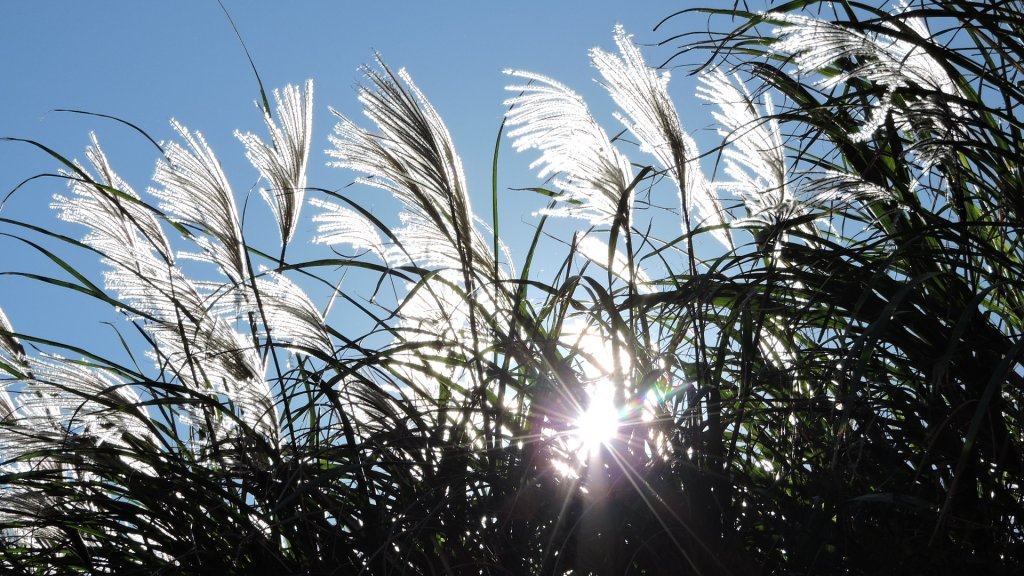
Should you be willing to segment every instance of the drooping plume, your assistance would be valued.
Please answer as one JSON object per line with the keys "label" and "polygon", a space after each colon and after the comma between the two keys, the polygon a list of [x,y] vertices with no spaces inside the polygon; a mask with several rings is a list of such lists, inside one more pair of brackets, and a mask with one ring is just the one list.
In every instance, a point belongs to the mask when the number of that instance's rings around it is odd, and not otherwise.
{"label": "drooping plume", "polygon": [[392,367],[417,396],[422,396],[426,402],[436,402],[441,396],[441,388],[461,382],[465,383],[471,375],[467,368],[468,364],[450,362],[446,357],[461,343],[467,345],[471,342],[469,309],[465,295],[450,282],[439,275],[425,279],[417,284],[409,284],[410,291],[397,312],[401,320],[396,329],[405,345],[390,357]]}
{"label": "drooping plume", "polygon": [[407,235],[411,242],[408,251],[414,253],[437,250],[457,256],[457,266],[469,270],[476,256],[488,254],[487,243],[474,228],[471,208],[460,157],[456,152],[447,128],[436,111],[403,69],[396,75],[379,60],[381,72],[365,66],[364,72],[371,84],[359,88],[359,101],[363,104],[365,116],[377,126],[377,134],[363,129],[336,111],[331,110],[340,120],[330,141],[335,145],[327,154],[339,160],[331,165],[355,170],[365,175],[359,182],[389,191],[402,203],[410,221],[429,228],[431,241],[441,241],[441,246],[426,242]]}
{"label": "drooping plume", "polygon": [[514,148],[518,151],[533,149],[540,151],[541,156],[531,164],[531,168],[540,167],[539,177],[557,175],[555,185],[561,189],[561,205],[543,212],[553,215],[580,218],[596,225],[613,223],[619,210],[620,201],[627,192],[633,177],[629,160],[616,149],[601,126],[596,122],[582,98],[567,87],[549,78],[528,72],[508,70],[507,74],[526,81],[526,84],[509,86],[507,90],[520,94],[504,102],[511,107],[506,115]]}
{"label": "drooping plume", "polygon": [[264,309],[269,332],[274,340],[286,342],[302,349],[306,353],[331,354],[333,347],[321,314],[303,290],[297,285],[283,275],[267,271],[257,283]]}
{"label": "drooping plume", "polygon": [[[695,213],[699,221],[693,223],[717,227],[712,232],[712,236],[728,248],[733,247],[726,225],[726,214],[713,189],[706,180],[698,162],[699,153],[695,142],[682,128],[679,115],[668,93],[669,71],[659,73],[646,65],[641,52],[620,24],[615,27],[615,38],[620,54],[615,56],[596,47],[590,51],[591,61],[603,78],[603,84],[622,112],[614,115],[632,132],[639,142],[641,150],[654,156],[661,168],[678,185],[681,209]],[[682,222],[683,233],[688,233],[687,224],[690,219],[683,217]]]}
{"label": "drooping plume", "polygon": [[[139,320],[156,345],[154,353],[159,366],[196,393],[223,394],[239,408],[242,420],[271,439],[276,438],[276,414],[271,393],[263,377],[263,365],[252,341],[233,330],[227,321],[216,313],[223,295],[215,292],[206,296],[175,264],[169,243],[155,215],[136,201],[137,195],[115,174],[95,139],[86,154],[99,176],[96,181],[69,177],[70,196],[56,196],[54,204],[63,219],[89,228],[84,242],[102,253],[109,270],[105,273],[106,287],[115,292],[132,317]],[[171,144],[169,156],[191,168],[174,170],[163,162],[157,170],[174,189],[182,191],[181,214],[192,214],[203,207],[195,205],[198,200],[185,198],[188,194],[196,195],[216,181],[219,168],[196,175],[197,183],[186,179],[200,168],[191,164],[197,159]],[[230,221],[233,200],[225,207],[223,197],[220,204],[227,210],[220,216]],[[203,418],[192,418],[194,424],[203,426]],[[221,245],[216,240],[206,243],[211,248]]]}
{"label": "drooping plume", "polygon": [[277,121],[265,109],[264,119],[271,137],[270,145],[266,144],[255,134],[236,131],[236,135],[247,148],[247,157],[269,186],[260,189],[261,194],[270,206],[276,220],[283,245],[287,245],[293,237],[298,222],[306,188],[306,169],[308,161],[312,128],[313,82],[308,80],[303,90],[293,85],[286,86],[282,92],[274,91]]}
{"label": "drooping plume", "polygon": [[320,213],[316,214],[312,219],[317,225],[317,233],[313,240],[314,243],[331,245],[346,244],[351,245],[354,249],[368,251],[378,256],[381,260],[385,260],[385,248],[377,229],[369,219],[354,210],[335,203],[314,198],[309,201],[312,206],[322,209]]}
{"label": "drooping plume", "polygon": [[23,347],[14,335],[14,329],[3,310],[0,308],[0,360],[11,362],[22,363],[25,357],[25,352]]}
{"label": "drooping plume", "polygon": [[172,121],[172,127],[187,144],[187,148],[173,141],[165,146],[166,159],[158,162],[154,180],[163,187],[150,191],[163,201],[160,207],[180,223],[198,228],[204,234],[193,239],[202,250],[202,254],[190,256],[214,263],[231,282],[234,289],[243,291],[251,275],[249,268],[237,210],[230,185],[214,153],[200,133],[192,133],[176,121]]}
{"label": "drooping plume", "polygon": [[787,163],[778,121],[773,117],[774,109],[770,96],[765,94],[765,115],[761,114],[744,84],[738,77],[730,77],[717,68],[700,76],[701,85],[697,89],[697,97],[719,107],[711,114],[721,126],[717,132],[727,141],[722,153],[725,168],[724,173],[732,180],[715,183],[718,187],[739,197],[748,209],[749,217],[732,223],[735,227],[750,224],[769,226],[793,216],[796,202],[787,182]]}
{"label": "drooping plume", "polygon": [[140,407],[140,397],[130,385],[100,371],[58,356],[45,356],[29,359],[32,377],[24,380],[26,389],[19,395],[23,410],[28,414],[45,415],[42,422],[26,422],[41,428],[54,420],[56,414],[60,414],[58,422],[62,430],[77,431],[94,438],[101,444],[107,442],[125,446],[123,436],[127,434],[139,439],[147,439],[151,436],[149,428],[136,415],[144,413]]}
{"label": "drooping plume", "polygon": [[[908,96],[912,104],[895,113],[900,123],[910,122],[909,128],[926,130],[939,136],[940,141],[956,137],[957,122],[952,121],[965,113],[957,103],[946,101],[946,96],[958,97],[961,93],[949,75],[921,44],[929,43],[931,36],[923,19],[903,16],[900,22],[920,38],[920,42],[912,42],[882,33],[867,34],[836,24],[797,14],[783,13],[768,13],[765,18],[787,24],[774,30],[779,39],[773,46],[773,50],[793,55],[799,72],[814,73],[825,69],[840,60],[857,62],[855,66],[839,74],[831,73],[818,84],[824,88],[831,88],[856,77],[875,83],[885,88],[885,92],[874,104],[873,108],[864,111],[864,124],[854,136],[854,140],[867,140],[881,125],[893,110],[893,97],[898,89],[912,87],[925,92]],[[899,12],[906,10],[906,3],[900,3]],[[889,28],[896,32],[895,24],[888,24]]]}
{"label": "drooping plume", "polygon": [[[85,181],[77,174],[66,174],[69,181],[72,198],[56,194],[52,206],[58,210],[62,220],[87,226],[90,230],[84,239],[85,243],[102,253],[107,263],[118,266],[134,267],[141,253],[167,263],[173,261],[172,248],[154,212],[143,204],[138,194],[121,178],[113,170],[95,135],[90,133],[91,145],[86,148],[86,157],[97,174],[97,181]],[[85,167],[78,166],[82,173],[87,174]]]}
{"label": "drooping plume", "polygon": [[[20,343],[13,335],[14,330],[4,312],[0,308],[0,363],[6,364],[15,371],[20,371],[19,368],[24,366],[25,358],[24,350]],[[4,383],[0,380],[0,423],[15,412],[15,408]]]}
{"label": "drooping plume", "polygon": [[[410,262],[418,266],[439,270],[438,277],[458,287],[462,294],[474,294],[473,298],[460,297],[460,313],[467,316],[472,329],[461,335],[475,357],[484,345],[476,309],[469,307],[473,301],[490,303],[479,307],[498,314],[507,308],[495,298],[487,298],[496,291],[489,279],[480,283],[481,272],[488,273],[494,260],[489,243],[474,226],[475,218],[471,207],[461,160],[455,149],[449,132],[438,113],[404,70],[394,73],[378,59],[379,70],[363,67],[368,83],[358,89],[364,115],[377,127],[375,131],[364,129],[335,111],[339,120],[331,140],[335,147],[327,153],[337,159],[332,165],[363,173],[358,182],[386,190],[402,203],[401,226],[395,229],[391,239],[396,243],[382,251],[386,264],[393,266]],[[338,214],[322,217],[341,224],[342,240],[351,242],[354,238],[376,250],[382,248],[369,232],[373,227],[363,219],[332,209]],[[437,340],[437,333],[402,326],[394,332],[397,348],[409,351]],[[483,375],[480,363],[471,361],[472,369],[462,369],[470,378]],[[404,300],[403,311],[408,305],[411,295]]]}
{"label": "drooping plume", "polygon": [[[701,85],[696,89],[698,97],[719,107],[711,114],[721,126],[718,133],[727,141],[722,153],[725,175],[731,179],[717,182],[715,186],[738,197],[747,209],[747,216],[731,222],[731,226],[771,229],[816,211],[823,216],[831,210],[852,205],[855,201],[870,201],[886,196],[885,192],[853,176],[834,171],[791,174],[780,129],[770,94],[765,94],[763,114],[739,76],[728,77],[718,68],[700,76]],[[813,225],[806,223],[801,228],[810,235],[816,233]]]}

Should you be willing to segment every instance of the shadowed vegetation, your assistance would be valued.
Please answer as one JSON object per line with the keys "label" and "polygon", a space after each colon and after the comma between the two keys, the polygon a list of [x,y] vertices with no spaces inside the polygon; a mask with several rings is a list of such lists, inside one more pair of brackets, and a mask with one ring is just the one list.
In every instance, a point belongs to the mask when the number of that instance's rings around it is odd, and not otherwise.
{"label": "shadowed vegetation", "polygon": [[[62,268],[61,278],[12,272],[105,302],[124,313],[124,344],[134,362],[118,363],[72,340],[54,343],[20,331],[0,312],[0,564],[10,574],[280,573],[285,574],[1017,574],[1024,568],[1022,418],[1024,273],[1021,121],[1024,7],[1017,2],[937,0],[882,8],[851,2],[788,2],[764,12],[711,9],[674,14],[658,27],[681,50],[661,68],[698,56],[696,102],[712,112],[718,144],[701,151],[667,90],[669,74],[649,66],[626,31],[615,29],[616,52],[590,51],[598,79],[618,108],[617,125],[602,125],[572,89],[542,75],[514,70],[500,139],[534,158],[549,206],[536,214],[536,235],[526,254],[511,254],[495,231],[500,197],[495,174],[490,226],[474,210],[458,154],[443,121],[406,72],[370,65],[358,94],[366,118],[336,117],[329,158],[400,203],[398,218],[373,213],[345,193],[306,183],[314,108],[312,82],[261,95],[268,137],[239,131],[279,234],[248,239],[230,183],[202,135],[174,122],[179,141],[162,143],[152,189],[141,195],[116,174],[95,136],[81,164],[30,141],[62,164],[68,189],[52,203],[60,218],[88,230],[80,240],[47,232],[45,224],[1,218],[2,226]],[[560,268],[541,277],[533,269],[547,233],[565,240]],[[71,247],[107,266],[101,282],[57,255],[52,246]],[[312,210],[316,250],[294,248],[302,212]],[[720,33],[689,34],[685,20],[698,12]]]}

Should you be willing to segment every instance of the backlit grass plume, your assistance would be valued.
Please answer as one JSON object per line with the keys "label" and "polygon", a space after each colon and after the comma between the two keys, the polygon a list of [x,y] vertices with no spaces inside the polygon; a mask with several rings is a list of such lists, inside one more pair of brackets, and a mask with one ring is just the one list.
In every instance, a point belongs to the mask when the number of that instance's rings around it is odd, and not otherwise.
{"label": "backlit grass plume", "polygon": [[700,219],[693,223],[716,227],[711,234],[726,247],[731,249],[732,243],[727,230],[724,210],[716,193],[708,184],[698,160],[699,153],[693,138],[683,130],[678,112],[668,93],[669,73],[656,71],[647,66],[639,49],[620,25],[615,28],[615,38],[620,54],[614,55],[595,47],[590,53],[592,63],[602,76],[606,88],[622,112],[615,115],[638,139],[642,150],[653,155],[660,166],[679,187],[682,215],[681,222],[684,234],[691,232],[690,210]]}
{"label": "backlit grass plume", "polygon": [[784,13],[771,13],[766,17],[785,24],[775,31],[780,40],[774,47],[778,52],[792,54],[799,73],[812,73],[828,69],[840,60],[857,62],[854,66],[839,73],[831,73],[817,84],[826,89],[857,79],[863,79],[885,90],[882,94],[871,98],[862,113],[863,123],[852,137],[857,141],[867,140],[891,116],[905,128],[916,131],[923,139],[932,140],[929,151],[921,150],[927,161],[936,162],[940,156],[947,154],[949,142],[960,137],[958,118],[971,111],[956,102],[962,93],[941,63],[929,53],[930,33],[924,19],[913,15],[908,3],[900,1],[895,12],[899,16],[867,31],[861,31],[803,15]]}
{"label": "backlit grass plume", "polygon": [[[729,31],[685,43],[669,61],[677,82],[692,71],[696,93],[682,103],[669,97],[669,72],[652,69],[623,26],[612,31],[616,51],[590,50],[596,79],[619,110],[607,119],[626,128],[615,138],[581,94],[546,76],[516,70],[493,161],[504,138],[531,154],[543,184],[508,186],[541,194],[531,240],[515,255],[497,232],[509,206],[493,173],[490,221],[478,216],[455,142],[438,112],[405,71],[375,61],[356,90],[364,120],[339,114],[326,156],[340,181],[310,186],[314,84],[285,87],[261,112],[270,140],[237,130],[266,204],[277,234],[244,223],[227,171],[201,134],[172,121],[175,141],[160,144],[153,186],[141,194],[119,175],[94,134],[81,163],[25,139],[60,162],[67,187],[51,205],[77,235],[3,214],[0,238],[26,245],[50,270],[0,271],[109,306],[119,314],[111,343],[76,341],[73,318],[50,339],[33,334],[31,302],[6,303],[0,313],[0,572],[7,574],[716,574],[1018,574],[1024,567],[1024,456],[1021,395],[1024,388],[1024,258],[1020,120],[1023,7],[1017,2],[933,0],[887,8],[817,1],[789,3],[763,13],[706,8],[712,27],[725,15]],[[397,199],[396,215],[359,200],[363,187]],[[100,258],[102,282],[74,258]]]}
{"label": "backlit grass plume", "polygon": [[540,167],[539,176],[559,175],[555,183],[562,191],[561,206],[543,211],[548,214],[584,219],[593,224],[610,224],[620,212],[619,206],[624,197],[628,207],[631,202],[633,172],[628,159],[614,147],[605,131],[591,115],[583,99],[567,87],[547,77],[527,72],[508,70],[508,74],[529,83],[509,86],[509,90],[520,94],[505,101],[510,108],[506,116],[514,146],[517,151],[537,148],[542,154],[531,166]]}
{"label": "backlit grass plume", "polygon": [[187,256],[215,264],[239,292],[245,293],[251,273],[246,255],[236,203],[229,183],[214,153],[200,133],[193,133],[176,121],[172,121],[172,127],[185,142],[185,146],[172,141],[166,146],[165,159],[158,162],[154,180],[161,187],[151,189],[152,193],[162,200],[161,208],[179,223],[193,227],[199,233],[193,239],[202,251]]}
{"label": "backlit grass plume", "polygon": [[340,120],[331,139],[335,147],[327,153],[337,159],[336,166],[351,169],[366,175],[360,182],[389,191],[404,204],[405,226],[395,234],[413,255],[433,254],[432,260],[455,269],[471,265],[478,251],[487,249],[487,245],[474,229],[473,216],[460,158],[455,150],[447,129],[440,117],[403,69],[396,75],[381,63],[381,71],[363,68],[371,85],[360,88],[359,98],[367,118],[375,124],[380,132],[372,133],[359,127],[347,118],[336,113]]}
{"label": "backlit grass plume", "polygon": [[[112,170],[96,139],[87,153],[100,176],[98,181],[69,180],[73,196],[58,196],[54,204],[64,219],[89,227],[85,242],[104,255],[110,268],[106,273],[106,284],[139,320],[157,345],[153,353],[157,362],[193,391],[225,394],[239,405],[250,425],[257,426],[270,438],[276,437],[275,410],[263,377],[263,364],[251,341],[229,326],[229,318],[220,315],[226,291],[234,293],[247,266],[242,254],[231,255],[241,240],[232,198],[221,195],[223,209],[220,221],[204,210],[197,197],[206,193],[197,187],[211,182],[205,178],[221,174],[215,166],[209,166],[197,183],[180,181],[188,172],[169,177],[167,163],[158,164],[157,176],[178,183],[164,189],[165,206],[195,216],[223,229],[210,235],[220,241],[203,237],[198,240],[209,254],[221,258],[219,269],[228,275],[230,284],[221,290],[213,289],[205,292],[177,266],[171,252],[170,244],[153,212],[139,204],[138,196]],[[172,157],[185,152],[172,144],[169,148]],[[194,415],[192,423],[203,427],[204,419]],[[181,198],[177,206],[169,206],[169,198]],[[226,180],[218,179],[223,187],[227,186]]]}
{"label": "backlit grass plume", "polygon": [[256,134],[236,132],[237,136],[247,148],[246,154],[252,164],[257,168],[269,187],[260,189],[261,194],[270,206],[278,226],[283,246],[287,245],[294,235],[298,222],[306,191],[306,171],[309,155],[312,130],[313,98],[313,84],[310,79],[302,89],[291,84],[281,92],[275,91],[277,122],[271,115],[271,110],[264,110],[264,119],[271,138],[270,144],[265,144]]}

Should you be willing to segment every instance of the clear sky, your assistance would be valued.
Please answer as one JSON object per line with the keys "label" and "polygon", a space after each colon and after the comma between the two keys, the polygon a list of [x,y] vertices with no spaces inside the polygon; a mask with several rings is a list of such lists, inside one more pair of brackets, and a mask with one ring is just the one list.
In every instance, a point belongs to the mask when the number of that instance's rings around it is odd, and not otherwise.
{"label": "clear sky", "polygon": [[[379,52],[392,68],[406,67],[446,121],[463,158],[477,211],[488,220],[492,150],[506,99],[504,68],[520,68],[552,76],[583,94],[610,132],[616,128],[609,97],[593,82],[586,49],[597,45],[613,50],[612,28],[621,22],[640,44],[657,43],[679,32],[705,28],[703,17],[676,18],[658,31],[651,31],[661,19],[690,4],[686,2],[555,1],[345,2],[341,1],[265,2],[223,0],[246,42],[267,90],[312,78],[317,83],[309,185],[335,189],[352,182],[353,174],[324,166],[327,136],[335,123],[326,111],[329,105],[354,118],[360,117],[353,87],[361,79],[357,67]],[[204,134],[218,155],[238,195],[251,190],[257,179],[233,133],[234,129],[266,134],[255,103],[258,93],[255,79],[232,29],[216,0],[148,1],[87,1],[0,1],[0,136],[35,139],[71,158],[83,158],[89,131],[96,131],[116,170],[140,192],[149,187],[157,152],[144,139],[119,124],[97,118],[50,112],[63,107],[114,115],[134,123],[160,141],[174,137],[167,122],[171,117]],[[87,337],[97,330],[114,337],[100,322],[116,318],[109,309],[68,293],[9,276],[0,276],[0,304],[20,331],[78,340],[64,331],[73,325]],[[20,189],[3,207],[0,217],[21,219],[80,238],[85,230],[60,225],[48,207],[52,194],[66,190],[61,180],[41,178]],[[60,167],[41,152],[21,144],[0,142],[0,190],[4,195],[25,178]],[[19,241],[0,235],[0,272],[27,270],[67,277]],[[502,228],[519,235],[541,201],[527,192],[502,192]],[[532,156],[516,155],[506,140],[501,160],[501,190],[539,184],[525,168]],[[690,131],[707,126],[706,112],[692,122],[685,119],[692,105],[692,83],[677,73],[673,93],[684,99],[679,108]],[[61,251],[100,283],[99,268],[83,264],[84,253]],[[648,49],[647,61],[658,64],[674,52],[673,45]],[[295,239],[309,238],[313,229],[308,220]],[[266,211],[260,199],[248,209]],[[0,232],[13,233],[11,226],[0,223]],[[372,205],[375,189],[363,195]]]}

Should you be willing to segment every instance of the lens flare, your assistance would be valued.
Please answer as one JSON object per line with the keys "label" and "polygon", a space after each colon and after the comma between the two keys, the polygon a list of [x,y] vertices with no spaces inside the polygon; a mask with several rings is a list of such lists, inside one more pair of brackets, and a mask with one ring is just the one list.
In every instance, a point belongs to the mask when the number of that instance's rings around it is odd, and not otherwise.
{"label": "lens flare", "polygon": [[620,415],[615,405],[614,398],[611,390],[597,390],[589,397],[589,403],[586,409],[576,420],[574,433],[579,445],[579,453],[582,458],[587,458],[595,454],[603,445],[607,445],[615,436],[620,423]]}

